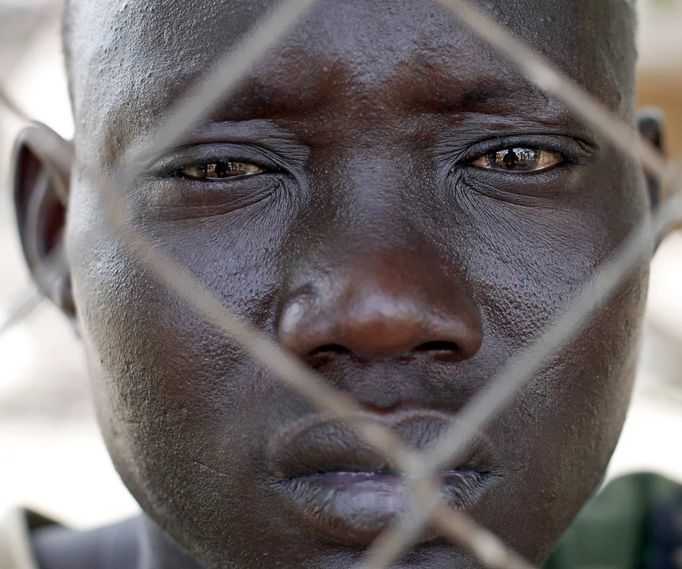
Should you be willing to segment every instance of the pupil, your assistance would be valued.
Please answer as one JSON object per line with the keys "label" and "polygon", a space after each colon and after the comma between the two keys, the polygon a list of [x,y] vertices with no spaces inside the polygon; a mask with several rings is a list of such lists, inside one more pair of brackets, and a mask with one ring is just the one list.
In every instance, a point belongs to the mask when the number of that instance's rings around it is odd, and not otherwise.
{"label": "pupil", "polygon": [[215,175],[220,178],[229,176],[232,170],[231,163],[225,162],[217,162],[215,168]]}
{"label": "pupil", "polygon": [[514,149],[509,149],[503,158],[503,164],[509,168],[514,168],[518,160],[517,154]]}
{"label": "pupil", "polygon": [[510,148],[505,151],[496,152],[496,162],[504,166],[504,168],[512,170],[532,170],[536,168],[538,164],[538,151],[533,149],[521,148]]}

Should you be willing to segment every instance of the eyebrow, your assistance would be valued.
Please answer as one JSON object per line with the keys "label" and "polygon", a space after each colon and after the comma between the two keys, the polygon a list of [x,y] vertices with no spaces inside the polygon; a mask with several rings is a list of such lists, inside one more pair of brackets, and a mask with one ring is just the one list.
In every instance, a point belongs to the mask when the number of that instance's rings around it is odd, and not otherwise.
{"label": "eyebrow", "polygon": [[[383,102],[410,111],[446,114],[454,114],[498,111],[503,114],[518,111],[520,106],[536,109],[546,106],[548,101],[543,93],[522,79],[512,80],[495,77],[479,77],[470,82],[462,82],[454,78],[439,77],[435,80],[406,82],[399,79],[386,90],[390,94]],[[324,80],[314,84],[298,85],[284,89],[279,86],[265,84],[258,78],[253,77],[246,80],[243,85],[211,114],[211,119],[218,121],[232,121],[281,118],[294,119],[308,116],[335,98],[335,88],[324,88]]]}
{"label": "eyebrow", "polygon": [[[439,69],[417,64],[414,69],[407,69],[381,84],[379,104],[415,113],[438,114],[452,116],[471,114],[542,116],[550,105],[545,95],[518,75],[488,70],[483,74],[465,77]],[[268,74],[261,71],[245,78],[235,92],[221,102],[207,118],[206,122],[221,123],[234,123],[258,120],[296,120],[312,117],[338,96],[351,73],[341,65],[325,65],[324,72],[295,74],[286,82],[268,82]],[[124,141],[125,135],[107,139],[113,157],[120,153],[122,144],[136,140],[133,133],[132,140]],[[110,128],[132,117],[112,112],[115,118]],[[179,81],[175,79],[175,86],[191,84],[192,78],[188,76]],[[119,110],[129,108],[127,102],[118,101]]]}
{"label": "eyebrow", "polygon": [[321,97],[314,97],[308,93],[302,92],[296,96],[291,93],[285,92],[272,85],[268,86],[255,79],[249,79],[233,94],[219,105],[211,115],[212,120],[223,121],[236,121],[256,119],[274,119],[284,117],[293,118],[307,114],[314,108],[324,103]]}
{"label": "eyebrow", "polygon": [[516,114],[520,110],[537,110],[547,107],[549,102],[545,94],[518,75],[480,75],[467,79],[439,74],[435,74],[422,81],[396,85],[396,91],[402,93],[403,100],[414,109],[432,113],[447,114],[482,113]]}

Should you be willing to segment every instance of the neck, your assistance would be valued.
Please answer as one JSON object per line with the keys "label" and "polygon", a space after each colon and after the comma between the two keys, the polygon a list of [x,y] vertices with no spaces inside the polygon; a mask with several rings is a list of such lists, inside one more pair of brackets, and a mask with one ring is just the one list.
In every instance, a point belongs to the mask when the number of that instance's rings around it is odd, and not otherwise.
{"label": "neck", "polygon": [[205,569],[203,565],[200,563],[153,521],[143,513],[140,525],[139,552],[137,569]]}

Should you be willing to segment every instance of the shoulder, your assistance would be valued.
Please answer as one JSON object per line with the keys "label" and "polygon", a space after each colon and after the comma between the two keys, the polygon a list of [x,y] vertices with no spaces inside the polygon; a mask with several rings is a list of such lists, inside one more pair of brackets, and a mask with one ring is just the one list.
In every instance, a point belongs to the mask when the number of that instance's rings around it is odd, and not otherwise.
{"label": "shoulder", "polygon": [[88,531],[78,531],[57,525],[44,526],[31,533],[32,549],[39,569],[110,569],[123,567],[132,568],[137,565],[139,539],[141,524],[138,518]]}
{"label": "shoulder", "polygon": [[137,562],[139,537],[142,525],[140,518],[88,531],[76,531],[31,511],[20,509],[14,509],[0,517],[0,569],[110,569],[123,567],[134,568]]}
{"label": "shoulder", "polygon": [[682,485],[655,474],[642,473],[623,477],[612,481],[592,500],[588,503],[567,532],[547,564],[546,569],[561,569],[569,567],[596,567],[625,569],[630,568],[682,569],[680,554],[682,550]]}
{"label": "shoulder", "polygon": [[37,566],[31,543],[31,531],[43,527],[47,527],[56,523],[54,521],[24,509],[15,508],[0,516],[0,568],[5,569],[37,569]]}

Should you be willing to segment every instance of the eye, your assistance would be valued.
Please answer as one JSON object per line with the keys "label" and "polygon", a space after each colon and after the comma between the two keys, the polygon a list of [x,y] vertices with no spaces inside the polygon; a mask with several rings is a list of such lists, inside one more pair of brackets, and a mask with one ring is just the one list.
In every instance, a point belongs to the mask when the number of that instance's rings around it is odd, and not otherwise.
{"label": "eye", "polygon": [[546,150],[521,147],[509,147],[481,155],[472,161],[473,166],[481,169],[521,173],[534,173],[544,171],[561,164],[564,160],[558,153]]}
{"label": "eye", "polygon": [[216,160],[216,161],[190,165],[179,169],[178,174],[188,179],[207,181],[220,181],[228,179],[245,177],[257,175],[265,172],[265,169],[254,164],[245,162]]}

